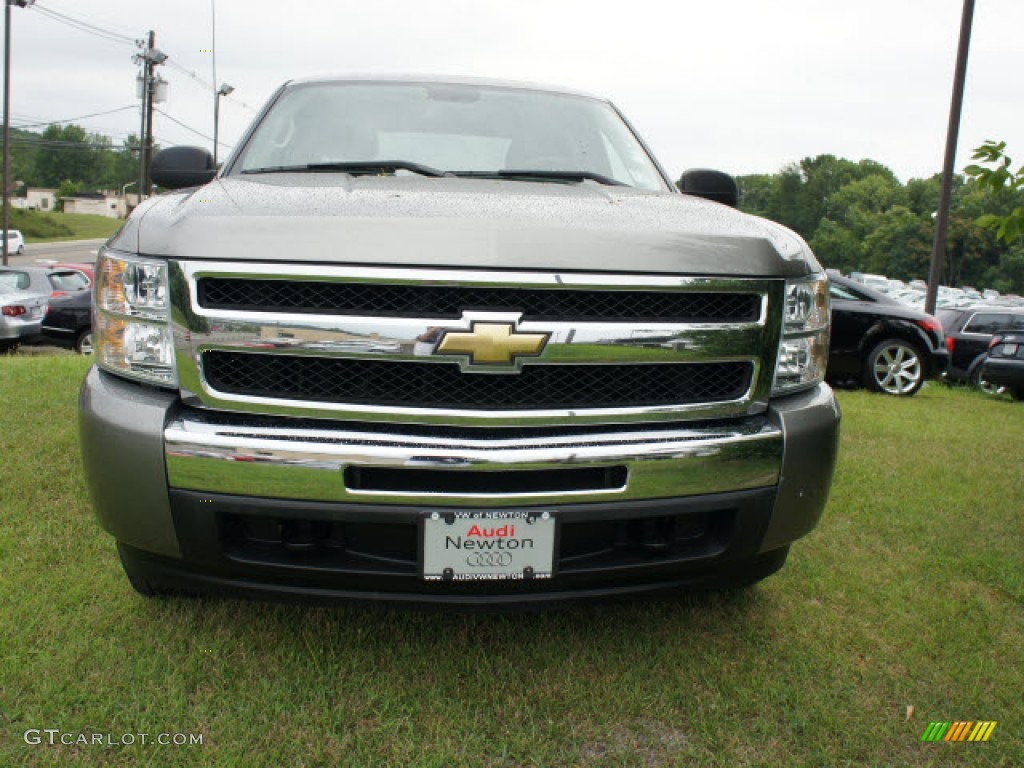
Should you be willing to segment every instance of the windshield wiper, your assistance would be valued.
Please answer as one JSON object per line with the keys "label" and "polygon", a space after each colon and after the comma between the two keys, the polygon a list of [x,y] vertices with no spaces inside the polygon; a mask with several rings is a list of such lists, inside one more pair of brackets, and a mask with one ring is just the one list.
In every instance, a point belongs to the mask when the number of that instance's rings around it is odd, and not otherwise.
{"label": "windshield wiper", "polygon": [[489,178],[506,178],[514,180],[542,180],[565,181],[579,181],[590,180],[604,185],[617,186],[629,186],[625,183],[599,173],[582,170],[539,170],[517,169],[503,169],[503,170],[472,172],[452,172],[455,176],[464,177]]}
{"label": "windshield wiper", "polygon": [[451,173],[439,170],[432,167],[409,161],[390,161],[331,162],[273,166],[241,170],[242,174],[274,173],[333,172],[341,172],[353,175],[360,175],[393,173],[398,170],[406,170],[423,176],[434,177],[452,176]]}

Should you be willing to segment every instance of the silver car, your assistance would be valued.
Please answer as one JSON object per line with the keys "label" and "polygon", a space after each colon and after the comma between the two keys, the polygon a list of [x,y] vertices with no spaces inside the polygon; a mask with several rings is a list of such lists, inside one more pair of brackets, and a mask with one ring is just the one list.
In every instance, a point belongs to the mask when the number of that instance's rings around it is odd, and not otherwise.
{"label": "silver car", "polygon": [[16,347],[23,341],[39,336],[41,332],[41,325],[48,308],[49,295],[37,292],[21,290],[13,285],[13,281],[3,279],[7,276],[0,273],[0,354]]}
{"label": "silver car", "polygon": [[88,277],[77,269],[30,266],[24,267],[0,267],[0,282],[18,289],[38,293],[44,293],[50,296],[59,296],[89,289],[91,283]]}

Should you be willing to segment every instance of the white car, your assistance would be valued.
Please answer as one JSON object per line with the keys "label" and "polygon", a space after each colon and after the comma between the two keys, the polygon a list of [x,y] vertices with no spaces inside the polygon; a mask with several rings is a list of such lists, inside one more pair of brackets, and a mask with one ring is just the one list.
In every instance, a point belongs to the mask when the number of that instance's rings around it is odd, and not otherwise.
{"label": "white car", "polygon": [[7,233],[8,249],[8,253],[12,254],[21,255],[24,251],[25,246],[23,237],[20,231],[16,230],[8,230]]}

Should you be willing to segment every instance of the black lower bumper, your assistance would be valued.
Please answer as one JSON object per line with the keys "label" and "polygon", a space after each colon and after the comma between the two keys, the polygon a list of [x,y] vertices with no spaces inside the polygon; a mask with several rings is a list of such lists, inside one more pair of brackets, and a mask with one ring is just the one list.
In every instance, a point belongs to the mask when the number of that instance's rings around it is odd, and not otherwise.
{"label": "black lower bumper", "polygon": [[981,374],[981,378],[995,385],[1020,389],[1024,389],[1024,359],[1012,358],[989,358],[984,364]]}
{"label": "black lower bumper", "polygon": [[510,606],[621,596],[686,588],[739,586],[763,578],[783,566],[788,548],[758,554],[774,505],[775,488],[746,491],[653,501],[570,505],[552,510],[559,523],[555,576],[549,579],[477,582],[425,581],[419,576],[418,525],[427,508],[284,501],[172,491],[171,505],[182,554],[181,559],[166,558],[122,545],[125,568],[168,590],[226,594],[247,597],[328,602],[363,598],[393,603]]}

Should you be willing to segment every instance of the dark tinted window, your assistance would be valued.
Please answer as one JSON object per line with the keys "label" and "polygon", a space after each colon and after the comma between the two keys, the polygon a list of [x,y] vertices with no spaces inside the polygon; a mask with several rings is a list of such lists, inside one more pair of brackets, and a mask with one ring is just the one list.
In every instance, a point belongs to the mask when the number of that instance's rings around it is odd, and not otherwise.
{"label": "dark tinted window", "polygon": [[83,290],[89,287],[89,282],[87,277],[83,273],[75,271],[68,271],[66,272],[53,272],[48,275],[49,281],[55,290],[68,291],[76,291]]}
{"label": "dark tinted window", "polygon": [[983,313],[979,312],[972,317],[964,329],[964,333],[989,334],[994,334],[1007,329],[1010,327],[1010,316],[1002,313]]}

